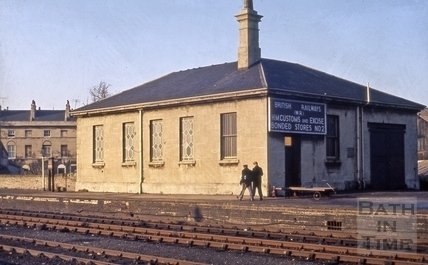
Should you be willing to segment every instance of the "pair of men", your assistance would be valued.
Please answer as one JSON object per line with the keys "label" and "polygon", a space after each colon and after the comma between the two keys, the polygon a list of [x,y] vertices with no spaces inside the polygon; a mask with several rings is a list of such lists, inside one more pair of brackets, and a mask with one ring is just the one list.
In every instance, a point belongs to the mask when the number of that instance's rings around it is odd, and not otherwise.
{"label": "pair of men", "polygon": [[250,196],[250,200],[253,202],[256,189],[258,190],[258,191],[259,196],[261,201],[263,198],[261,187],[261,178],[263,174],[263,171],[261,167],[259,167],[257,162],[253,162],[254,166],[252,170],[248,169],[248,165],[243,165],[243,169],[241,173],[241,177],[240,184],[242,185],[242,189],[239,195],[238,194],[238,199],[242,200],[244,194],[246,189],[248,189]]}

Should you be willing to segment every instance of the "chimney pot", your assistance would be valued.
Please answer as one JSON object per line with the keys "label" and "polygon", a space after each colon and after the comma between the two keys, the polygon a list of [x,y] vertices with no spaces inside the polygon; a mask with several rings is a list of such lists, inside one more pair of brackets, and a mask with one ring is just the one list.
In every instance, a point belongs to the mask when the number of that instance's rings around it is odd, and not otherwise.
{"label": "chimney pot", "polygon": [[64,121],[67,121],[70,117],[70,108],[71,110],[70,106],[69,101],[68,99],[66,103],[65,114]]}
{"label": "chimney pot", "polygon": [[36,116],[36,104],[34,100],[32,100],[30,114],[30,121],[31,121],[35,120]]}

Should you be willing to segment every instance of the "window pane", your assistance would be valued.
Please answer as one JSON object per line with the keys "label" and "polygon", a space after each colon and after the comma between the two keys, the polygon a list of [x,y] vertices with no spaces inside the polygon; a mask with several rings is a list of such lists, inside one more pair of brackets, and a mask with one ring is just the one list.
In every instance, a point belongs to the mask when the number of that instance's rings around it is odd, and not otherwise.
{"label": "window pane", "polygon": [[51,145],[42,145],[42,150],[44,158],[45,157],[51,157]]}
{"label": "window pane", "polygon": [[16,157],[16,145],[14,144],[8,144],[7,146],[8,158],[11,159],[15,159]]}
{"label": "window pane", "polygon": [[194,160],[193,153],[194,153],[193,146],[193,117],[184,117],[186,118],[181,118],[180,127],[181,130],[180,135],[181,140],[180,143],[181,148],[180,149],[180,160],[183,161],[190,161]]}
{"label": "window pane", "polygon": [[231,158],[236,157],[237,153],[237,132],[236,113],[227,113],[221,115],[221,159],[227,158]]}
{"label": "window pane", "polygon": [[123,126],[123,161],[134,161],[134,157],[135,157],[134,151],[135,147],[134,148],[135,143],[134,139],[135,135],[135,128],[134,123],[124,123]]}
{"label": "window pane", "polygon": [[14,137],[15,135],[15,131],[13,129],[9,129],[8,132],[8,137]]}
{"label": "window pane", "polygon": [[62,157],[66,157],[70,156],[68,154],[68,146],[66,145],[61,145],[61,155]]}
{"label": "window pane", "polygon": [[150,127],[151,129],[151,161],[155,162],[158,161],[162,161],[163,157],[163,152],[162,131],[162,120],[153,120]]}
{"label": "window pane", "polygon": [[94,151],[93,149],[94,155],[94,162],[103,162],[103,126],[99,125],[100,126],[94,126],[94,140],[93,138],[94,146]]}
{"label": "window pane", "polygon": [[32,146],[30,145],[25,145],[25,157],[28,158],[32,157]]}
{"label": "window pane", "polygon": [[328,115],[327,118],[327,125],[326,146],[326,154],[327,158],[330,158],[339,159],[339,117],[334,115]]}
{"label": "window pane", "polygon": [[27,138],[32,136],[32,130],[25,130],[25,137],[27,137]]}

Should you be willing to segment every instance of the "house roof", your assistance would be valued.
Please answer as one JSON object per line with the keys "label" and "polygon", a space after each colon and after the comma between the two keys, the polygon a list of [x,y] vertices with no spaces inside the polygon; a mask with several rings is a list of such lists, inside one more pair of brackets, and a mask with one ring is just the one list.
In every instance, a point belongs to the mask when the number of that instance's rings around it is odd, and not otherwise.
{"label": "house roof", "polygon": [[[30,115],[31,111],[29,110],[1,110],[0,113],[0,121],[8,122],[15,121],[30,121]],[[36,110],[35,120],[33,121],[64,121],[65,114],[65,110]],[[68,121],[72,121],[76,119],[72,117],[68,119],[70,120]]]}
{"label": "house roof", "polygon": [[[76,115],[81,111],[87,111],[112,108],[116,107],[160,101],[211,95],[232,92],[243,92],[263,88],[271,95],[283,93],[296,97],[315,97],[319,100],[334,100],[366,104],[367,87],[346,80],[302,65],[288,62],[268,59],[261,59],[258,63],[245,70],[238,70],[236,62],[228,63],[197,68],[172,73],[131,89],[127,90],[103,100],[90,104],[75,110]],[[398,97],[370,88],[370,104],[414,110],[418,111],[424,108],[423,105]]]}

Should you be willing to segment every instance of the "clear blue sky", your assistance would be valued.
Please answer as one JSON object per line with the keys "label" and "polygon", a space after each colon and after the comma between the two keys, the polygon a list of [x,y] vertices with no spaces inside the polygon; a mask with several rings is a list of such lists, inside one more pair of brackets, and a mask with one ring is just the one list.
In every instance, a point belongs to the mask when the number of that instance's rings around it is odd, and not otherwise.
{"label": "clear blue sky", "polygon": [[[70,100],[72,107],[79,107],[89,101],[89,89],[101,81],[111,84],[110,92],[116,93],[155,79],[171,72],[215,64],[236,61],[238,45],[238,24],[234,16],[239,12],[243,4],[243,0],[73,0],[0,0],[0,104],[11,109],[29,109],[33,98],[42,109],[64,109],[66,100]],[[372,87],[428,106],[428,0],[254,0],[254,7],[263,17],[260,27],[260,41],[262,57],[298,63],[319,70],[365,85],[369,82]]]}

